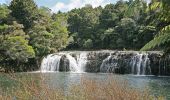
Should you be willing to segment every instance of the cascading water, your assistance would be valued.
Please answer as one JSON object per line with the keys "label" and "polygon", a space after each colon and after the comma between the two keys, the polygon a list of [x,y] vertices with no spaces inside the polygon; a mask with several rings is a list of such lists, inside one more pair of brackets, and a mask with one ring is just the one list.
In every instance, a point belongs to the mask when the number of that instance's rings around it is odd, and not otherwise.
{"label": "cascading water", "polygon": [[79,72],[79,71],[76,59],[71,56],[72,55],[67,54],[66,56],[69,61],[69,67],[71,72]]}
{"label": "cascading water", "polygon": [[59,71],[60,62],[61,56],[62,55],[55,55],[51,54],[49,55],[43,59],[41,66],[41,70],[42,72],[53,71]]}
{"label": "cascading water", "polygon": [[159,52],[148,52],[140,53],[136,51],[78,51],[72,52],[62,52],[54,54],[51,54],[44,58],[41,65],[41,71],[43,72],[54,71],[69,72],[67,71],[79,73],[88,72],[97,72],[110,73],[125,74],[144,75],[163,75],[168,74],[169,70],[170,70],[169,65],[169,58],[161,60],[161,53]]}
{"label": "cascading water", "polygon": [[80,73],[85,71],[85,68],[88,61],[87,58],[87,53],[86,52],[82,52],[82,54],[81,52],[79,56],[77,56],[77,63],[79,67],[78,68],[78,72],[80,72]]}
{"label": "cascading water", "polygon": [[100,72],[109,72],[110,69],[111,71],[112,66],[109,62],[110,59],[111,61],[111,56],[112,58],[111,54],[105,59],[104,59],[100,67]]}
{"label": "cascading water", "polygon": [[100,72],[107,72],[108,73],[113,72],[114,73],[115,72],[115,68],[119,67],[118,66],[118,64],[116,60],[117,58],[117,56],[112,57],[111,52],[110,55],[105,59],[103,61],[100,67]]}
{"label": "cascading water", "polygon": [[164,57],[166,58],[161,58],[159,61],[159,73],[160,77],[162,75],[170,75],[170,73],[167,72],[170,72],[170,55],[168,56]]}
{"label": "cascading water", "polygon": [[148,54],[141,54],[137,53],[134,57],[133,55],[130,65],[132,66],[132,74],[142,75],[146,75],[146,71],[148,74],[151,74],[150,61],[148,57]]}
{"label": "cascading water", "polygon": [[76,55],[75,59],[73,56],[72,57],[70,53],[59,53],[59,55],[53,54],[51,54],[44,58],[41,65],[41,72],[55,71],[59,71],[60,67],[60,63],[62,56],[63,56],[67,57],[64,59],[68,59],[69,63],[69,69],[71,72],[82,73],[85,71],[85,67],[87,62],[87,53],[83,53],[77,54]]}
{"label": "cascading water", "polygon": [[150,60],[148,56],[148,54],[146,54],[144,60],[143,66],[143,70],[142,75],[146,75],[146,72],[148,68],[148,74],[149,74],[153,73],[151,72],[150,61]]}

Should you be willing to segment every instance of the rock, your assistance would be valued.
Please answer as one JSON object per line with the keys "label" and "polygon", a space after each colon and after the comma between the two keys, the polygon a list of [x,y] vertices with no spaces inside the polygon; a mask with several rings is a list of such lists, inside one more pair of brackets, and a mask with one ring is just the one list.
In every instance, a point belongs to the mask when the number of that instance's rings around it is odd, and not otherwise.
{"label": "rock", "polygon": [[66,56],[67,55],[63,55],[60,60],[60,64],[59,71],[63,72],[67,72],[70,71],[69,66],[69,61]]}

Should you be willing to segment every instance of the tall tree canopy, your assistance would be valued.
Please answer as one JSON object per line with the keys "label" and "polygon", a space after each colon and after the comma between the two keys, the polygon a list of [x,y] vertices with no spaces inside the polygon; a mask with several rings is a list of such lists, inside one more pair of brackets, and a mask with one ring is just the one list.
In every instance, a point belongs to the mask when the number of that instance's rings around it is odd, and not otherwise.
{"label": "tall tree canopy", "polygon": [[159,0],[161,1],[156,0],[152,0],[152,1],[149,7],[149,10],[154,11],[156,11],[155,16],[157,17],[153,20],[155,23],[155,19],[157,21],[159,21],[156,27],[157,27],[158,31],[159,31],[158,33],[153,40],[146,44],[141,50],[148,50],[153,49],[157,47],[162,48],[167,52],[169,52],[170,48],[170,10],[169,12],[170,6],[170,1],[168,0]]}
{"label": "tall tree canopy", "polygon": [[[6,69],[13,69],[13,67],[18,71],[19,70],[23,70],[28,69],[24,67],[23,68],[20,66],[29,66],[28,68],[30,68],[30,66],[34,66],[30,69],[35,69],[34,67],[39,66],[40,62],[39,62],[42,58],[43,57],[51,53],[57,52],[58,51],[66,47],[68,43],[67,19],[67,14],[52,14],[50,9],[45,7],[40,7],[39,9],[33,0],[12,0],[9,6],[5,5],[0,5],[0,43],[1,41],[0,48],[0,63],[1,63],[5,66],[12,66],[9,68],[10,67],[3,67]],[[13,66],[13,64],[17,65]],[[27,65],[25,64],[28,63]]]}
{"label": "tall tree canopy", "polygon": [[9,8],[11,11],[11,15],[15,18],[16,18],[17,21],[25,26],[25,28],[30,28],[33,24],[34,20],[38,19],[37,18],[37,12],[38,8],[34,1],[32,0],[12,0],[10,4]]}

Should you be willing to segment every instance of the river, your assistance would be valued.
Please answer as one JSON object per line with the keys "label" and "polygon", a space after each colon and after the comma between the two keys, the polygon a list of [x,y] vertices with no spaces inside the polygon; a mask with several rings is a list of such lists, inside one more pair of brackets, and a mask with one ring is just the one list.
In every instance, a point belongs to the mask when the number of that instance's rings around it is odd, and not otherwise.
{"label": "river", "polygon": [[[32,73],[15,73],[16,79],[19,78],[23,78],[27,79],[31,78],[37,80],[39,80],[38,76],[42,76],[45,81],[46,84],[53,88],[58,88],[56,87],[62,88],[66,93],[69,86],[71,86],[73,84],[79,84],[82,78],[84,78],[84,77],[92,80],[101,81],[105,82],[106,81],[111,78],[115,80],[121,80],[126,81],[126,82],[130,87],[135,88],[141,91],[141,90],[148,89],[150,94],[154,95],[155,96],[164,96],[168,100],[170,99],[170,77],[162,76],[146,76],[128,75],[120,75],[101,73],[76,73],[62,72],[44,73],[34,72],[30,72]],[[1,76],[0,74],[0,88],[3,90],[9,89],[14,87],[18,85],[15,81],[6,76],[7,75],[2,74]]]}

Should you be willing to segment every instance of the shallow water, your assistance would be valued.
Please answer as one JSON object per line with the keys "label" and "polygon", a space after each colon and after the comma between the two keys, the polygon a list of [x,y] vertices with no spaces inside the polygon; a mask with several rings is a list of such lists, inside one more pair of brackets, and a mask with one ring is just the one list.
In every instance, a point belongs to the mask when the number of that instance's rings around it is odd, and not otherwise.
{"label": "shallow water", "polygon": [[[41,74],[37,72],[34,72],[30,73],[17,73],[15,74],[16,78],[23,78],[27,79],[32,78],[37,80],[41,79],[39,77],[41,76],[49,86],[55,88],[59,87],[66,91],[69,87],[70,86],[74,84],[79,84],[82,78],[86,78],[98,81],[106,81],[111,78],[114,78],[114,80],[122,80],[124,81],[131,87],[141,90],[149,89],[150,93],[155,96],[165,96],[167,100],[169,100],[170,98],[170,77],[164,76],[157,77],[155,76],[143,76],[125,75],[116,75],[112,74],[96,73],[64,73],[60,72],[54,73],[56,72],[50,73],[45,73]],[[4,74],[0,74],[0,88],[1,90],[5,90],[7,88],[9,89],[13,87],[14,86],[18,86],[17,82],[16,82],[5,75]]]}

